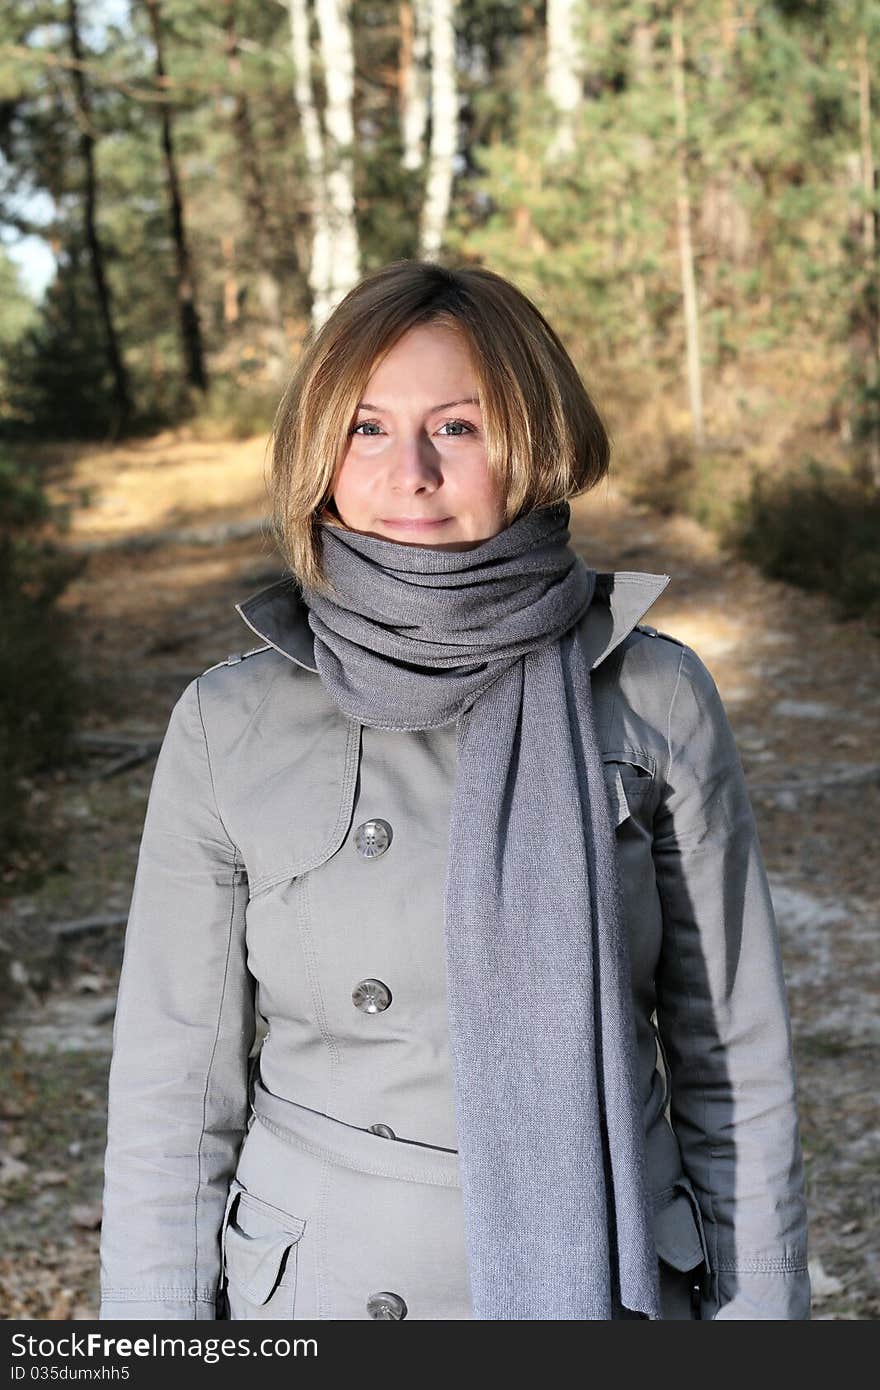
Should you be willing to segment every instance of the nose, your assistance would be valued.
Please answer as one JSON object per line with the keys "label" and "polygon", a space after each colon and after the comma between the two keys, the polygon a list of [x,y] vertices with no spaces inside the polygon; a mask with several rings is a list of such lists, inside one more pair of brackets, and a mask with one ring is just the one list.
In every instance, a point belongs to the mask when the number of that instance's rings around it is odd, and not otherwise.
{"label": "nose", "polygon": [[399,436],[392,467],[391,480],[394,490],[405,492],[433,491],[442,481],[439,453],[424,430]]}

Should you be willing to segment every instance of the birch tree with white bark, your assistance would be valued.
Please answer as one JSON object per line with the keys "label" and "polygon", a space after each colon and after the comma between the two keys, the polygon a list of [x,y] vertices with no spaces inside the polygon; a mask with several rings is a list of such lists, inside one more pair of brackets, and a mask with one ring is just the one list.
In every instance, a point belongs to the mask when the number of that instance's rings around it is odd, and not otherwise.
{"label": "birch tree with white bark", "polygon": [[557,113],[557,125],[546,154],[547,161],[568,156],[574,152],[576,122],[582,99],[584,60],[581,41],[578,30],[582,5],[581,0],[548,0],[546,8],[546,57],[545,90]]}
{"label": "birch tree with white bark", "polygon": [[400,0],[400,58],[399,71],[400,119],[403,150],[401,163],[404,170],[415,171],[421,168],[424,160],[424,144],[428,118],[428,64],[431,11],[430,0]]}
{"label": "birch tree with white bark", "polygon": [[420,254],[425,259],[436,259],[442,243],[451,200],[458,129],[458,91],[455,60],[455,0],[429,0],[431,64],[430,89],[431,128],[425,191],[420,228]]}
{"label": "birch tree with white bark", "polygon": [[687,104],[685,82],[685,54],[683,12],[681,4],[675,4],[672,16],[672,71],[676,134],[676,169],[677,177],[676,200],[678,239],[684,314],[688,392],[694,442],[698,449],[703,447],[705,439],[699,321],[699,310],[691,224],[691,201],[688,175],[687,152]]}
{"label": "birch tree with white bark", "polygon": [[347,9],[341,0],[314,0],[326,97],[323,125],[314,95],[308,0],[287,0],[290,22],[295,96],[300,116],[312,212],[312,251],[308,277],[312,300],[312,324],[319,327],[360,277],[360,258],[355,217],[354,178],[354,127],[353,116],[354,70],[352,38]]}
{"label": "birch tree with white bark", "polygon": [[[863,199],[862,224],[862,238],[866,287],[865,301],[867,305],[868,339],[865,366],[866,387],[873,404],[868,440],[868,455],[871,474],[875,488],[880,489],[880,317],[878,313],[876,288],[878,265],[877,244],[876,171],[871,128],[871,70],[868,58],[867,34],[864,30],[858,34],[856,49],[856,69],[859,95],[860,169]],[[875,287],[872,295],[870,285]]]}

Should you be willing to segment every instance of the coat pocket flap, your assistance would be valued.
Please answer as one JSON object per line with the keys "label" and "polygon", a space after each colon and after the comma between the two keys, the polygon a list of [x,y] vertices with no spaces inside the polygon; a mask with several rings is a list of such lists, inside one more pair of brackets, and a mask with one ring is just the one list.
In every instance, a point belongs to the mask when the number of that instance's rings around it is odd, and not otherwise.
{"label": "coat pocket flap", "polygon": [[222,1264],[225,1275],[251,1302],[261,1305],[266,1302],[284,1276],[291,1248],[297,1244],[305,1229],[305,1220],[294,1217],[271,1206],[242,1189],[234,1187],[227,1210],[222,1237]]}
{"label": "coat pocket flap", "polygon": [[602,752],[603,770],[611,809],[612,825],[617,826],[631,815],[634,807],[642,805],[642,800],[652,787],[655,769],[653,760],[649,755],[633,749],[607,749]]}
{"label": "coat pocket flap", "polygon": [[654,1210],[654,1229],[657,1255],[666,1263],[676,1269],[686,1271],[695,1267],[705,1260],[708,1268],[704,1238],[695,1210],[695,1199],[682,1184],[677,1184],[674,1188],[663,1194],[660,1203]]}
{"label": "coat pocket flap", "polygon": [[283,1274],[288,1252],[295,1241],[288,1235],[247,1236],[233,1225],[227,1229],[226,1258],[227,1277],[251,1302],[261,1305],[266,1302],[276,1287]]}

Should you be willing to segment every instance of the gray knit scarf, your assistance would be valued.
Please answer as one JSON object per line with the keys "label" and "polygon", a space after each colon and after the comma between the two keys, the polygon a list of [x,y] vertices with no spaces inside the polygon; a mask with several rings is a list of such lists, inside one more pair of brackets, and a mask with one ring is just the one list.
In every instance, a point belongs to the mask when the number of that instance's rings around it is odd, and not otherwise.
{"label": "gray knit scarf", "polygon": [[458,768],[450,822],[444,902],[449,1019],[468,1268],[475,1319],[598,1320],[623,1316],[620,1305],[659,1319],[658,1266],[645,1174],[643,1115],[636,1078],[634,1021],[627,947],[619,913],[614,836],[594,725],[590,673],[575,628],[593,598],[596,576],[568,546],[570,507],[564,503],[531,511],[495,536],[463,552],[406,545],[320,522],[324,569],[339,602],[304,585],[319,677],[341,711],[363,725],[392,730],[421,730],[457,721]]}

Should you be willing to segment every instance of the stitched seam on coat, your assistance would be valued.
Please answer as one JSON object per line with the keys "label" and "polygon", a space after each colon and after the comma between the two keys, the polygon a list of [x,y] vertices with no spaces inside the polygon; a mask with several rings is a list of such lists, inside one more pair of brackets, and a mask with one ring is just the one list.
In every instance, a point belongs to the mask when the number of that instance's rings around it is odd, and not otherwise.
{"label": "stitched seam on coat", "polygon": [[252,727],[263,706],[274,692],[276,686],[282,679],[291,675],[289,664],[276,670],[267,684],[265,691],[254,709],[250,711],[246,722],[240,730],[239,737],[243,737]]}
{"label": "stitched seam on coat", "polygon": [[135,1287],[106,1288],[101,1291],[102,1301],[141,1302],[160,1302],[172,1300],[185,1304],[194,1302],[215,1303],[217,1292],[206,1289],[195,1294],[190,1290],[183,1289],[176,1287],[152,1286],[147,1290],[141,1290]]}
{"label": "stitched seam on coat", "polygon": [[[604,762],[624,762],[641,768],[645,771],[638,759],[643,758],[651,775],[639,779],[645,783],[643,790],[647,790],[649,785],[653,782],[657,768],[657,759],[651,751],[638,745],[633,741],[624,738],[620,743],[613,746],[608,746],[611,742],[610,738],[606,738],[600,745],[600,756]],[[613,698],[616,704],[617,696]]]}
{"label": "stitched seam on coat", "polygon": [[345,761],[342,779],[343,792],[336,820],[327,840],[320,850],[314,863],[308,862],[305,868],[294,862],[285,872],[272,875],[269,879],[257,880],[251,884],[250,893],[251,900],[281,883],[305,874],[311,869],[324,863],[337,846],[340,829],[345,830],[351,817],[353,788],[357,766],[361,726],[355,721],[349,720]]}
{"label": "stitched seam on coat", "polygon": [[717,1272],[736,1273],[767,1273],[771,1272],[786,1273],[794,1273],[807,1272],[808,1266],[806,1262],[800,1259],[762,1259],[720,1263],[716,1266]]}
{"label": "stitched seam on coat", "polygon": [[[713,1272],[717,1269],[717,1222],[714,1209],[713,1194],[712,1154],[711,1145],[706,1145],[707,1179],[706,1195],[710,1214],[711,1232],[704,1230],[709,1263]],[[669,707],[667,727],[667,744],[669,752],[669,765],[667,771],[667,781],[675,759],[672,749],[671,734],[673,708],[681,680],[684,663],[688,648],[682,647],[676,681]],[[696,1044],[697,1034],[694,1022],[692,992],[688,989],[685,994],[687,1027],[692,1039],[692,1047]],[[703,1107],[703,1133],[708,1136],[708,1098],[706,1092],[706,1079],[700,1068],[697,1073]],[[676,955],[681,969],[681,959],[677,926],[675,932]],[[662,929],[666,932],[666,920],[664,916]],[[671,1088],[674,1101],[674,1081]],[[701,1205],[695,1190],[697,1205]],[[701,1055],[698,1048],[694,1047],[695,1053]],[[710,1239],[712,1248],[709,1252]]]}
{"label": "stitched seam on coat", "polygon": [[325,1157],[322,1161],[316,1205],[316,1217],[313,1225],[317,1225],[317,1235],[315,1241],[315,1262],[314,1269],[316,1302],[319,1320],[331,1320],[333,1316],[330,1292],[330,1278],[326,1266],[328,1252],[327,1207],[329,1200],[333,1170],[329,1159]]}
{"label": "stitched seam on coat", "polygon": [[194,1232],[195,1248],[194,1281],[197,1285],[199,1254],[199,1197],[203,1187],[202,1164],[202,1145],[204,1140],[207,1122],[207,1099],[210,1086],[211,1075],[216,1055],[229,973],[229,964],[232,944],[236,897],[236,884],[234,876],[230,884],[231,890],[230,910],[227,931],[227,942],[222,985],[218,1007],[215,1035],[207,1070],[203,1098],[202,1123],[197,1148],[197,1187],[194,1196]]}
{"label": "stitched seam on coat", "polygon": [[[710,1142],[706,1147],[707,1179],[707,1197],[712,1221],[713,1246],[711,1254],[711,1265],[713,1272],[717,1263],[718,1247],[718,1229],[714,1206],[713,1148]],[[705,1075],[700,1075],[704,1117],[703,1124],[703,1133],[709,1135],[708,1119],[708,1098]],[[691,1006],[692,995],[688,990],[688,1018],[693,1040],[696,1041],[696,1030],[693,1024],[693,1010]],[[679,675],[673,696],[673,704],[688,652],[688,647],[683,647],[679,667]],[[671,703],[670,708],[670,733],[671,729]],[[706,1246],[708,1251],[708,1235]]]}
{"label": "stitched seam on coat", "polygon": [[343,1167],[373,1175],[443,1187],[458,1187],[458,1182],[425,1173],[408,1172],[395,1168],[389,1168],[365,1162],[355,1162],[347,1156],[305,1140],[298,1135],[291,1138],[291,1134],[258,1113],[256,1118],[268,1129],[286,1142],[293,1144],[299,1149]]}
{"label": "stitched seam on coat", "polygon": [[[707,667],[702,662],[704,674],[709,677],[709,687],[704,697],[697,687],[696,683],[692,682],[693,698],[698,709],[701,721],[707,724],[711,722],[712,717],[709,707],[710,703],[714,703],[717,707],[721,707],[722,703],[720,692],[715,681]],[[736,832],[737,828],[731,821],[724,797],[720,796],[718,801],[727,831],[732,835]],[[744,776],[741,761],[738,767],[734,764],[728,771],[733,770],[738,772]],[[734,757],[738,762],[739,758],[734,735]]]}
{"label": "stitched seam on coat", "polygon": [[[619,678],[624,656],[625,638],[618,650],[615,663],[610,669],[610,675],[603,674],[603,678],[607,679],[610,685],[611,691],[610,707],[604,720],[600,718],[596,721],[596,734],[599,747],[603,748],[610,739],[611,731],[614,726],[614,716],[620,695]],[[592,667],[588,674],[591,684],[591,698],[595,716],[597,703],[594,696],[592,672]]]}
{"label": "stitched seam on coat", "polygon": [[667,722],[667,753],[668,759],[666,779],[668,780],[674,761],[674,756],[672,751],[671,730],[673,709],[681,678],[685,654],[684,647],[681,652],[675,685],[669,706]]}
{"label": "stitched seam on coat", "polygon": [[308,874],[300,879],[297,903],[297,918],[301,946],[318,1027],[330,1057],[330,1076],[325,1104],[325,1113],[333,1113],[332,1099],[338,1079],[341,1058],[339,1044],[329,1026],[324,999],[320,984],[320,975],[314,943],[310,929],[312,917],[311,902],[311,881]]}
{"label": "stitched seam on coat", "polygon": [[[596,730],[603,762],[619,753],[625,758],[642,756],[650,771],[650,776],[644,779],[647,785],[638,788],[630,783],[624,785],[621,778],[627,813],[615,826],[615,830],[628,818],[638,825],[640,819],[633,813],[641,810],[647,803],[652,806],[652,817],[656,812],[656,806],[661,790],[657,759],[654,752],[636,743],[627,736],[612,742],[612,732],[615,727],[615,715],[622,696],[621,683],[623,668],[628,652],[638,647],[640,641],[648,640],[645,634],[640,633],[637,641],[633,642],[629,640],[638,629],[633,629],[618,647],[615,661],[610,672],[611,697],[606,719],[601,726],[597,723]],[[594,698],[594,713],[598,707]]]}
{"label": "stitched seam on coat", "polygon": [[[199,1243],[199,1197],[203,1187],[202,1164],[202,1150],[207,1120],[207,1098],[210,1085],[210,1079],[216,1052],[228,975],[235,904],[235,873],[230,881],[231,895],[226,957],[214,1039],[206,1075],[202,1107],[202,1122],[197,1148],[197,1184],[194,1196],[193,1219],[194,1249],[194,1283],[198,1281]],[[197,677],[195,693],[213,799],[218,819],[233,851],[233,870],[238,858],[238,851],[227,830],[219,810],[201,701],[200,681]]]}
{"label": "stitched seam on coat", "polygon": [[243,863],[238,849],[231,837],[222,817],[218,803],[205,724],[202,709],[200,689],[200,678],[196,679],[196,702],[205,749],[206,760],[214,805],[217,817],[233,853],[232,863]]}

